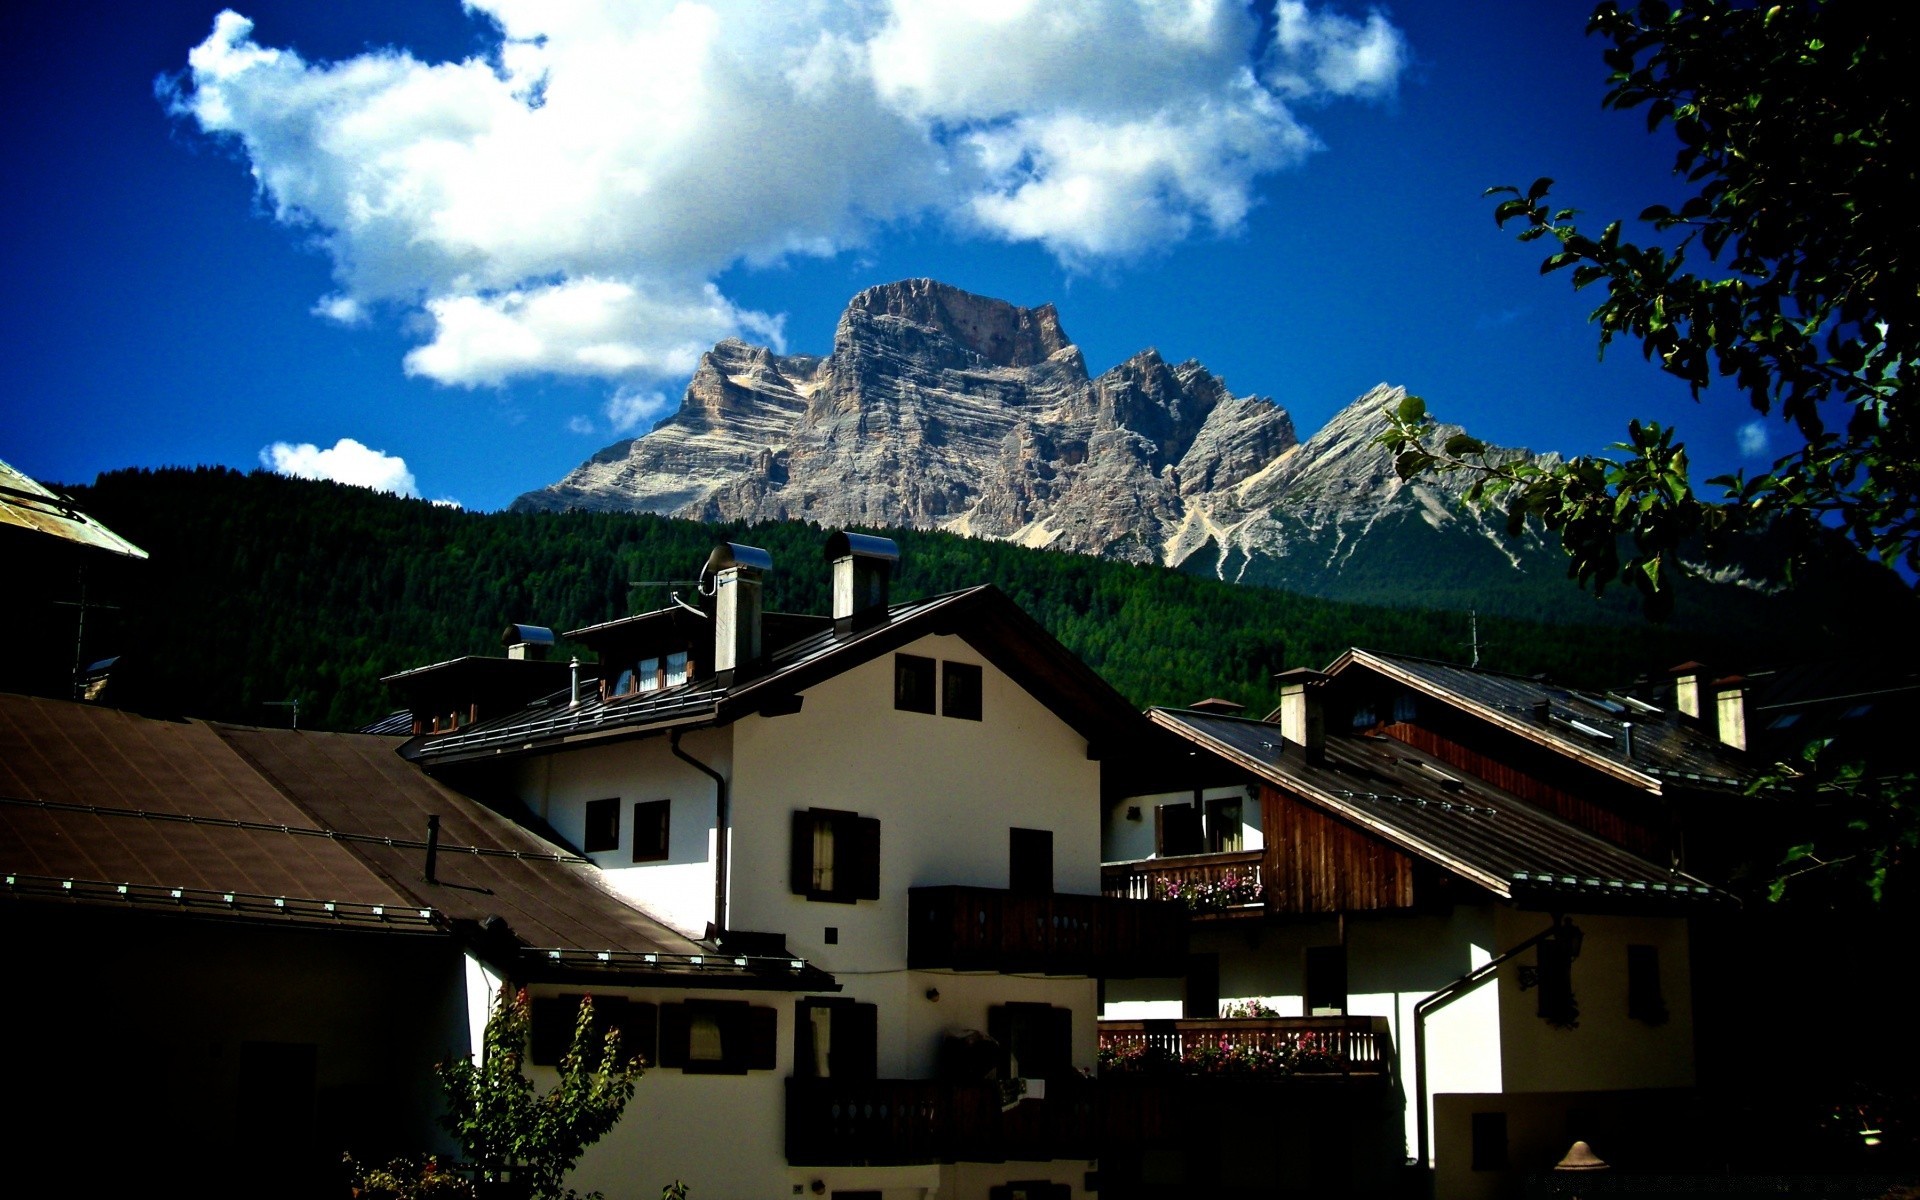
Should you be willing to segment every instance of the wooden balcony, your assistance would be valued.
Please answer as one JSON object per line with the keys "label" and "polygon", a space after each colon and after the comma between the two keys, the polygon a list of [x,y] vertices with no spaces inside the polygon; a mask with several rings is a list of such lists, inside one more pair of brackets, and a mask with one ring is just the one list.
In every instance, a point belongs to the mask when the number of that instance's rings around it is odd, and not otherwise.
{"label": "wooden balcony", "polygon": [[1098,1036],[1102,1079],[1141,1076],[1169,1078],[1271,1080],[1337,1078],[1390,1081],[1395,1067],[1390,1027],[1386,1017],[1324,1016],[1296,1017],[1100,1021]]}
{"label": "wooden balcony", "polygon": [[1102,892],[1106,897],[1136,900],[1178,900],[1196,917],[1204,919],[1257,915],[1264,913],[1263,851],[1255,850],[1161,858],[1105,864],[1102,869]]}
{"label": "wooden balcony", "polygon": [[1065,894],[1021,894],[999,889],[952,886],[910,889],[909,967],[1113,977],[1180,975],[1185,969],[1187,912],[1182,906],[1163,902]]}
{"label": "wooden balcony", "polygon": [[793,1166],[904,1165],[964,1161],[1083,1159],[1098,1157],[1098,1111],[1095,1089],[1087,1082],[1052,1081],[1046,1099],[1025,1099],[1003,1112],[996,1084],[898,1080],[787,1079],[786,1158]]}

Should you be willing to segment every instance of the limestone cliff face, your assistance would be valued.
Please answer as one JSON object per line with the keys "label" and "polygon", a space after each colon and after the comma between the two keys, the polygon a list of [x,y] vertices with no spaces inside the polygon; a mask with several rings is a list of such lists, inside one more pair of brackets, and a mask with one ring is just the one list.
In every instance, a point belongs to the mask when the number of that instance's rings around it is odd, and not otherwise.
{"label": "limestone cliff face", "polygon": [[1027,309],[923,279],[874,287],[853,298],[838,323],[831,355],[783,356],[732,339],[704,355],[677,413],[644,436],[608,447],[556,484],[519,498],[514,508],[649,511],[697,519],[806,519],[829,525],[933,528],[1241,578],[1284,583],[1293,572],[1338,570],[1377,524],[1416,521],[1431,530],[1497,540],[1497,532],[1460,508],[1456,486],[1445,478],[1404,485],[1374,440],[1403,390],[1383,386],[1363,395],[1303,445],[1287,412],[1267,397],[1234,395],[1199,362],[1170,364],[1150,348],[1093,379],[1051,305]]}

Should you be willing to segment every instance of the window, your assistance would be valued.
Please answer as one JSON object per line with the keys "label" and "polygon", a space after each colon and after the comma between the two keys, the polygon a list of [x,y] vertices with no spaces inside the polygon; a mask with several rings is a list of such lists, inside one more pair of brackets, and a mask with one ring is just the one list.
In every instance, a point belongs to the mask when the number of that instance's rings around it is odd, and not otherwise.
{"label": "window", "polygon": [[586,804],[582,847],[584,852],[591,853],[614,850],[619,847],[619,798],[591,800]]}
{"label": "window", "polygon": [[1669,1015],[1662,994],[1657,946],[1631,944],[1626,947],[1628,992],[1627,1001],[1627,1016],[1654,1026],[1665,1023]]}
{"label": "window", "polygon": [[[612,996],[595,996],[593,1006],[593,1023],[590,1041],[596,1056],[607,1032],[617,1029],[621,1035],[622,1056],[640,1056],[649,1067],[656,1062],[656,1005]],[[529,1057],[535,1065],[557,1065],[570,1046],[583,996],[579,993],[537,998],[532,1001]]]}
{"label": "window", "polygon": [[895,707],[899,710],[931,714],[935,712],[935,679],[936,661],[930,658],[898,653],[895,657]]}
{"label": "window", "polygon": [[1009,843],[1009,887],[1011,891],[1024,894],[1047,894],[1053,892],[1053,833],[1049,830],[1011,828]]}
{"label": "window", "polygon": [[666,687],[673,687],[686,682],[688,675],[688,655],[685,651],[668,654],[665,660],[664,683]]}
{"label": "window", "polygon": [[646,802],[636,802],[633,807],[633,828],[634,832],[632,862],[665,861],[669,856],[669,823],[671,804],[670,799]]}
{"label": "window", "polygon": [[982,720],[982,668],[975,664],[947,661],[941,663],[942,687],[942,712],[946,717],[978,721]]}
{"label": "window", "polygon": [[1509,1168],[1507,1114],[1503,1112],[1481,1112],[1471,1114],[1471,1169],[1475,1171],[1503,1171]]}
{"label": "window", "polygon": [[1217,1019],[1220,1014],[1219,956],[1213,953],[1188,954],[1186,972],[1182,1016],[1189,1019]]}
{"label": "window", "polygon": [[794,1076],[802,1078],[827,1078],[869,1080],[877,1078],[877,1005],[838,998],[800,1000],[797,1005],[795,1035]]}
{"label": "window", "polygon": [[1071,1060],[1072,1010],[1034,1003],[1012,1003],[988,1008],[988,1034],[999,1046],[1003,1057],[1005,1077],[1054,1079],[1075,1075]]}
{"label": "window", "polygon": [[937,660],[927,657],[896,653],[894,699],[895,709],[932,715],[939,712],[948,717],[976,721],[982,720],[983,670],[978,664]]}
{"label": "window", "polygon": [[1155,840],[1156,854],[1163,857],[1191,855],[1203,853],[1205,848],[1200,809],[1191,804],[1164,804],[1155,807]]}
{"label": "window", "polygon": [[772,1008],[752,1006],[740,1001],[695,1000],[659,1006],[659,1065],[665,1068],[677,1068],[688,1074],[743,1074],[750,1070],[772,1070],[776,1062],[777,1013]]}
{"label": "window", "polygon": [[1308,947],[1305,952],[1305,1001],[1308,1015],[1342,1015],[1346,1012],[1347,992],[1346,965],[1344,945]]}
{"label": "window", "polygon": [[1242,797],[1235,796],[1205,800],[1205,837],[1207,850],[1211,853],[1237,852],[1243,848],[1242,831]]}
{"label": "window", "polygon": [[849,812],[823,809],[806,809],[793,812],[790,872],[790,890],[809,899],[842,903],[879,899],[879,821]]}

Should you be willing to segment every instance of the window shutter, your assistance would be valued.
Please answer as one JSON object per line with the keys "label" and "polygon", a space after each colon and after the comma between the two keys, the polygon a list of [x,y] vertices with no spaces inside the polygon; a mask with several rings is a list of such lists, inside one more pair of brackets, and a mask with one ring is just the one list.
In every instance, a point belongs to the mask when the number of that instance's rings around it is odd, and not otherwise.
{"label": "window shutter", "polygon": [[660,1067],[684,1068],[688,1061],[689,1014],[686,1005],[669,1003],[660,1005],[658,1017],[659,1061]]}
{"label": "window shutter", "polygon": [[773,1070],[777,1065],[777,1010],[771,1007],[756,1006],[746,1010],[744,1036],[745,1041],[744,1068],[751,1070]]}
{"label": "window shutter", "polygon": [[1072,1010],[1054,1006],[1047,1011],[1047,1047],[1045,1076],[1050,1079],[1060,1079],[1072,1074]]}
{"label": "window shutter", "polygon": [[578,994],[535,998],[531,1004],[531,1027],[529,1056],[534,1065],[557,1066],[569,1045],[580,998]]}
{"label": "window shutter", "polygon": [[854,899],[878,900],[880,896],[880,823],[877,818],[855,817],[847,822],[848,874],[841,888]]}
{"label": "window shutter", "polygon": [[790,889],[794,894],[805,896],[812,893],[814,816],[809,810],[795,810],[792,816],[792,837],[790,855]]}
{"label": "window shutter", "polygon": [[640,1057],[646,1066],[657,1065],[657,1035],[658,1017],[657,1006],[652,1002],[630,1001],[626,1003],[623,1022],[622,1054],[626,1057]]}
{"label": "window shutter", "polygon": [[1011,1068],[1012,1028],[1012,1012],[1007,1005],[995,1005],[988,1008],[987,1032],[989,1036],[999,1047],[999,1073],[1003,1078],[1008,1076]]}
{"label": "window shutter", "polygon": [[830,1068],[832,1076],[837,1079],[872,1080],[877,1078],[877,1005],[870,1003],[854,1003],[834,1006]]}

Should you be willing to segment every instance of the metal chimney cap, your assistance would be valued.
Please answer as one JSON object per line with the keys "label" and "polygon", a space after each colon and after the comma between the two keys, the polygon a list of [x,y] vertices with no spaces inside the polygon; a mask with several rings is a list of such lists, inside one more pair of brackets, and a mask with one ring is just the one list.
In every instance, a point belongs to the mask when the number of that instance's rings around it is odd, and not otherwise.
{"label": "metal chimney cap", "polygon": [[764,573],[773,570],[773,561],[769,552],[761,548],[737,543],[723,542],[715,546],[703,569],[703,575],[711,575],[730,568],[742,568]]}
{"label": "metal chimney cap", "polygon": [[529,624],[509,623],[501,636],[501,644],[505,646],[520,644],[549,647],[554,646],[556,639],[552,628]]}
{"label": "metal chimney cap", "polygon": [[1272,677],[1274,681],[1283,685],[1296,684],[1315,684],[1327,681],[1331,676],[1312,668],[1297,667],[1279,672]]}
{"label": "metal chimney cap", "polygon": [[828,561],[833,561],[852,555],[865,558],[884,560],[890,564],[899,562],[899,551],[897,545],[890,539],[874,535],[839,530],[830,534],[824,546],[823,557]]}
{"label": "metal chimney cap", "polygon": [[1567,1153],[1553,1169],[1557,1172],[1582,1172],[1610,1170],[1610,1165],[1595,1154],[1587,1142],[1580,1140],[1575,1141]]}

